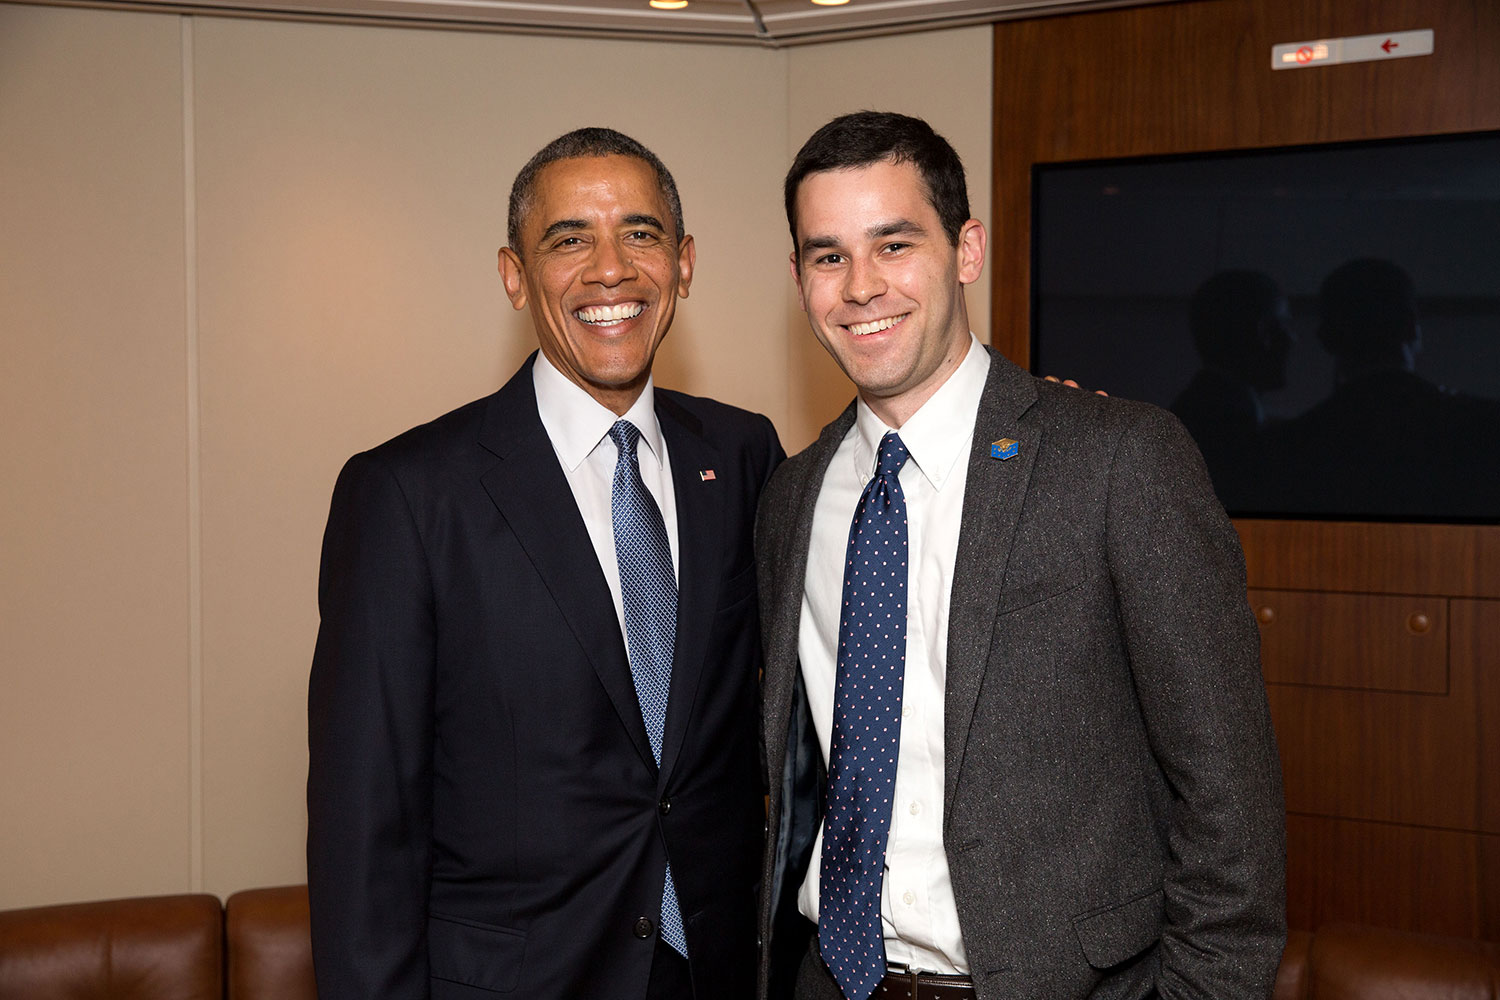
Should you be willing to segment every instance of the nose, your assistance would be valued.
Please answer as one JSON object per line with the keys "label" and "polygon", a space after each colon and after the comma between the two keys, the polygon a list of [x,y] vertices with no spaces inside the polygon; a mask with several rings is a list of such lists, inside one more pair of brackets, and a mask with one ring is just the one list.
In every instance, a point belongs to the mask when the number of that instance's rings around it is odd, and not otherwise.
{"label": "nose", "polygon": [[864,304],[886,291],[886,283],[878,268],[872,263],[856,257],[852,259],[846,273],[844,297],[847,301]]}
{"label": "nose", "polygon": [[636,271],[629,249],[615,239],[601,239],[595,246],[594,252],[590,256],[589,265],[582,276],[584,281],[612,287],[635,276]]}

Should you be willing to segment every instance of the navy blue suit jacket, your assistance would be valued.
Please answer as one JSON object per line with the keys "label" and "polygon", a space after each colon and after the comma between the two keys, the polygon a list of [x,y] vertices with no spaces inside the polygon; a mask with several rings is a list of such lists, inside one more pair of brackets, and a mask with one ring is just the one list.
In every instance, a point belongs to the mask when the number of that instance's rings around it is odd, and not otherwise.
{"label": "navy blue suit jacket", "polygon": [[684,917],[695,987],[701,997],[749,997],[754,979],[756,892],[763,823],[755,705],[760,653],[751,533],[758,496],[783,452],[765,417],[659,388],[655,405],[672,463],[679,525],[678,630],[661,768],[653,762],[607,582],[536,408],[530,361],[499,391],[350,459],[338,479],[324,542],[319,597],[322,619],[311,675],[308,863],[316,976],[323,1000],[623,998],[644,997],[668,857]]}

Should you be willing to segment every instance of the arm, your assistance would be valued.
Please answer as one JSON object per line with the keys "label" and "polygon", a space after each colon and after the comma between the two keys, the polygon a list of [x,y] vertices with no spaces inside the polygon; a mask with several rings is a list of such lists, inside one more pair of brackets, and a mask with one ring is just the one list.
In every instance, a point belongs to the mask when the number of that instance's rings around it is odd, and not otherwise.
{"label": "arm", "polygon": [[397,480],[379,460],[367,454],[352,458],[338,478],[324,540],[319,588],[321,620],[309,687],[308,872],[315,970],[320,996],[328,1000],[422,1000],[428,996],[426,921],[429,874],[434,633],[431,582],[416,524]]}
{"label": "arm", "polygon": [[1167,816],[1169,852],[1164,880],[1165,909],[1159,989],[1163,998],[1246,1000],[1269,997],[1284,941],[1284,813],[1280,771],[1259,662],[1259,636],[1246,598],[1244,561],[1238,538],[1213,493],[1199,455],[1178,420],[1153,408],[1123,435],[1112,464],[1107,529],[1110,567],[1119,601],[1122,628],[1151,749],[1172,793]]}

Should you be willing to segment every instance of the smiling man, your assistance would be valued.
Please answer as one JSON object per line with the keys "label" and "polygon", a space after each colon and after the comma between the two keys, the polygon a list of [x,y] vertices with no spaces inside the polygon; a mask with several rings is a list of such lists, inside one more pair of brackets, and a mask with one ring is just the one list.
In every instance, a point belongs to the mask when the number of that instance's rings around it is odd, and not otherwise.
{"label": "smiling man", "polygon": [[1238,541],[1183,427],[1165,411],[1037,380],[976,341],[968,325],[963,289],[981,276],[986,246],[984,226],[970,217],[962,166],[950,145],[917,118],[864,111],[829,122],[804,144],[785,179],[792,275],[812,330],[856,386],[857,398],[810,448],[781,465],[762,498],[756,537],[766,658],[763,690],[771,839],[763,864],[761,997],[1040,1000],[1175,998],[1254,1000],[1268,996],[1284,939],[1281,786]]}
{"label": "smiling man", "polygon": [[564,135],[540,151],[516,176],[499,270],[512,305],[529,310],[541,347],[499,391],[350,459],[337,481],[325,539],[319,593],[321,621],[309,693],[308,867],[315,969],[322,1000],[472,1000],[499,995],[534,1000],[713,1000],[749,997],[754,983],[754,905],[763,827],[755,711],[759,648],[750,528],[759,493],[782,454],[769,420],[731,407],[653,387],[651,363],[692,280],[695,253],[670,173],[646,147],[612,130],[589,128]]}

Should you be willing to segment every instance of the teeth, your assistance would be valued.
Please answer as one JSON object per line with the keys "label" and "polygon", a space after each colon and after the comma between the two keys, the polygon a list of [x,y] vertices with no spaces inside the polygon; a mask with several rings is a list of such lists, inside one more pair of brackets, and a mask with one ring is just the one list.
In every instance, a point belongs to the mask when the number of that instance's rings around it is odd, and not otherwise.
{"label": "teeth", "polygon": [[644,303],[634,302],[607,306],[599,306],[587,307],[575,311],[576,318],[586,323],[599,324],[607,324],[635,317],[644,310]]}
{"label": "teeth", "polygon": [[908,314],[900,315],[863,323],[850,324],[846,327],[854,336],[863,336],[883,331],[891,328],[903,320]]}

